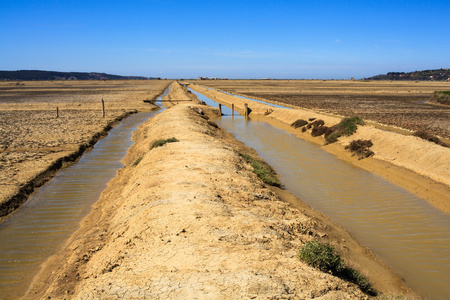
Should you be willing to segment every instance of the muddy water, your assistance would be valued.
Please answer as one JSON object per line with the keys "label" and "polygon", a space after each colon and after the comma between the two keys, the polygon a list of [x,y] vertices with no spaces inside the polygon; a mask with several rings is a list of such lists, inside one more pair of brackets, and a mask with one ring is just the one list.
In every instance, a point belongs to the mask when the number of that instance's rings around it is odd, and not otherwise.
{"label": "muddy water", "polygon": [[56,250],[78,227],[79,222],[90,210],[93,203],[97,200],[109,181],[115,176],[117,171],[123,166],[121,162],[132,143],[131,139],[132,133],[137,127],[158,112],[149,112],[131,115],[110,131],[108,135],[99,141],[92,150],[84,154],[77,163],[59,171],[56,176],[33,194],[25,204],[4,222],[0,226],[0,299],[17,299],[26,289],[33,276],[37,271],[40,264]]}
{"label": "muddy water", "polygon": [[[215,121],[221,126],[231,132],[240,140],[257,151],[260,156],[276,169],[287,189],[313,207],[327,215],[353,233],[357,239],[370,248],[398,271],[417,292],[432,299],[450,299],[450,216],[431,206],[426,201],[391,183],[373,174],[352,166],[336,158],[317,146],[297,138],[293,135],[262,121],[247,119],[239,116],[231,117],[231,110],[221,107],[225,115]],[[195,93],[208,104],[217,107],[209,98]]]}

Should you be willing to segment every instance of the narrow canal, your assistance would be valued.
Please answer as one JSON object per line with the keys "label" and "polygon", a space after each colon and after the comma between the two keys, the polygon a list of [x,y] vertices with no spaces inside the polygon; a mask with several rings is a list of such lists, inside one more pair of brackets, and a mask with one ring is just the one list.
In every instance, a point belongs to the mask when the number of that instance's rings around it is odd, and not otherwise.
{"label": "narrow canal", "polygon": [[[22,207],[0,225],[0,299],[17,299],[24,294],[32,278],[38,270],[41,263],[56,251],[69,236],[79,227],[79,223],[90,211],[93,203],[97,201],[109,182],[123,165],[121,161],[125,156],[132,143],[132,132],[136,130],[138,126],[162,110],[134,114],[126,118],[117,126],[110,130],[108,135],[96,143],[93,149],[87,152],[74,164],[59,171],[56,176],[35,192]],[[170,86],[159,99],[169,91]]]}
{"label": "narrow canal", "polygon": [[[268,162],[281,176],[281,180],[287,189],[312,207],[322,212],[347,229],[360,241],[370,248],[398,271],[415,290],[426,297],[433,299],[450,299],[450,215],[433,207],[426,201],[378,176],[345,163],[317,146],[302,140],[287,132],[262,121],[246,119],[236,113],[232,118],[230,108],[222,106],[223,116],[215,120],[219,125],[234,134],[236,138],[257,151],[259,156]],[[201,100],[214,107],[218,107],[217,103],[203,95],[191,90]]]}

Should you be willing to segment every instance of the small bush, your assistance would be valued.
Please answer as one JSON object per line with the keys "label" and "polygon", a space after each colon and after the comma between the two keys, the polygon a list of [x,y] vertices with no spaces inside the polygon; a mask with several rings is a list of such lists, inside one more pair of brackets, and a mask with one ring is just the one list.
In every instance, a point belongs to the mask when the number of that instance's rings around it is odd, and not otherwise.
{"label": "small bush", "polygon": [[435,91],[432,96],[430,100],[433,102],[436,102],[441,104],[450,105],[450,91]]}
{"label": "small bush", "polygon": [[173,138],[163,139],[155,140],[152,145],[150,149],[151,151],[151,149],[165,145],[167,143],[180,142],[175,137],[171,137]]}
{"label": "small bush", "polygon": [[142,159],[142,157],[138,157],[140,158],[136,159],[132,165],[135,166],[137,166]]}
{"label": "small bush", "polygon": [[304,125],[308,124],[308,122],[302,119],[300,119],[296,121],[291,124],[291,126],[295,128],[295,129],[301,127],[306,126]]}
{"label": "small bush", "polygon": [[253,172],[264,182],[268,184],[273,186],[280,187],[282,186],[280,181],[278,180],[277,175],[273,168],[271,166],[264,162],[260,160],[255,159],[251,156],[246,154],[240,153],[238,154],[248,163],[253,167]]}
{"label": "small bush", "polygon": [[325,134],[325,133],[329,127],[325,126],[321,126],[317,127],[313,127],[312,132],[311,130],[311,135],[314,137],[320,136],[324,134]]}
{"label": "small bush", "polygon": [[312,127],[315,128],[321,126],[322,126],[326,123],[324,121],[319,119],[320,120],[315,120],[315,121],[311,123]]}
{"label": "small bush", "polygon": [[324,134],[325,138],[326,138],[331,134],[337,131],[337,126],[335,125],[331,127],[327,127],[327,128]]}
{"label": "small bush", "polygon": [[365,125],[365,122],[360,117],[356,116],[352,117],[349,119],[352,121],[356,124],[361,125]]}
{"label": "small bush", "polygon": [[263,114],[266,116],[270,114],[275,110],[272,109],[267,109],[267,111]]}
{"label": "small bush", "polygon": [[337,131],[335,131],[325,137],[326,142],[324,143],[326,144],[330,144],[338,141],[338,138],[342,135]]}
{"label": "small bush", "polygon": [[368,279],[357,271],[352,268],[345,266],[340,270],[340,271],[338,275],[340,277],[347,280],[352,282],[359,286],[361,290],[371,295],[376,296],[377,292],[373,289],[372,285]]}
{"label": "small bush", "polygon": [[357,124],[350,118],[344,118],[337,126],[338,130],[341,134],[342,135],[351,135],[356,132],[357,128]]}
{"label": "small bush", "polygon": [[330,244],[317,241],[312,241],[304,245],[300,250],[298,254],[299,259],[316,268],[324,272],[330,272],[334,275],[352,282],[358,285],[362,291],[374,296],[378,293],[373,289],[371,284],[367,278],[354,269],[347,266],[338,253],[336,253],[334,247]]}
{"label": "small bush", "polygon": [[373,146],[373,144],[371,140],[364,140],[360,139],[358,140],[354,140],[348,145],[344,148],[352,152],[356,155],[361,159],[369,157],[375,154],[372,150],[368,149]]}
{"label": "small bush", "polygon": [[447,147],[448,147],[448,145],[442,142],[439,138],[424,130],[417,130],[413,135],[425,140],[429,141],[442,146]]}
{"label": "small bush", "polygon": [[325,122],[319,119],[307,124],[306,127],[301,128],[303,133],[308,129],[312,128],[311,135],[314,137],[324,135],[326,141],[325,144],[330,144],[336,142],[338,138],[344,135],[351,135],[357,131],[357,125],[364,125],[364,121],[360,118],[356,116],[348,118],[342,119],[340,123],[331,127],[325,126]]}
{"label": "small bush", "polygon": [[343,263],[339,254],[335,254],[333,246],[327,243],[323,243],[318,241],[312,241],[304,245],[300,250],[298,254],[299,259],[305,262],[309,265],[319,269],[324,272],[330,271],[333,273],[335,273],[343,267]]}

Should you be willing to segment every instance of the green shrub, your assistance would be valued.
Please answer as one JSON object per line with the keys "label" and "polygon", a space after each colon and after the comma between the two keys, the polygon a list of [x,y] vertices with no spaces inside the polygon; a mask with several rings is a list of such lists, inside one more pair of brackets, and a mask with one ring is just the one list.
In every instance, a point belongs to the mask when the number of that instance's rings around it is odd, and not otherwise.
{"label": "green shrub", "polygon": [[292,123],[291,126],[295,128],[295,129],[301,127],[305,126],[305,125],[309,123],[307,121],[302,119],[298,119],[298,120]]}
{"label": "green shrub", "polygon": [[179,140],[174,137],[166,139],[163,139],[155,140],[152,145],[150,149],[151,151],[151,149],[165,145],[167,143],[179,142]]}
{"label": "green shrub", "polygon": [[360,118],[356,116],[348,118],[348,117],[341,120],[341,122],[334,126],[328,128],[324,133],[326,141],[326,144],[328,144],[336,142],[340,136],[345,135],[351,135],[357,131],[357,125],[365,125],[364,121]]}
{"label": "green shrub", "polygon": [[377,292],[373,289],[372,285],[368,279],[363,275],[357,271],[352,268],[345,266],[344,266],[337,275],[342,278],[352,282],[359,286],[361,290],[371,295],[377,295]]}
{"label": "green shrub", "polygon": [[136,159],[132,165],[135,166],[137,166],[142,159],[142,157],[138,157],[140,158]]}
{"label": "green shrub", "polygon": [[365,125],[365,122],[360,117],[356,116],[352,117],[349,119],[352,121],[356,124],[361,125]]}
{"label": "green shrub", "polygon": [[282,186],[280,181],[278,180],[277,175],[274,169],[269,165],[263,161],[259,160],[258,160],[247,154],[239,153],[240,156],[248,163],[253,167],[253,172],[264,182],[268,184],[273,186],[280,187]]}
{"label": "green shrub", "polygon": [[437,102],[437,103],[449,105],[450,103],[450,91],[435,91],[432,96],[430,100],[433,102]]}
{"label": "green shrub", "polygon": [[358,285],[362,291],[374,296],[378,294],[373,288],[368,279],[357,271],[347,266],[338,253],[336,253],[334,247],[327,243],[316,241],[312,241],[304,245],[300,250],[298,254],[299,259],[316,268],[324,272],[330,272],[334,275],[354,283]]}
{"label": "green shrub", "polygon": [[304,245],[300,250],[298,254],[299,259],[305,262],[309,265],[319,269],[324,272],[330,271],[334,273],[341,269],[343,264],[340,255],[334,252],[334,247],[328,243],[324,243],[317,241],[312,241]]}
{"label": "green shrub", "polygon": [[356,132],[357,129],[357,125],[352,118],[344,118],[337,126],[338,131],[342,134],[340,135],[351,135]]}
{"label": "green shrub", "polygon": [[337,131],[335,131],[325,137],[326,142],[324,143],[326,144],[330,144],[335,142],[339,140],[337,139],[342,135]]}

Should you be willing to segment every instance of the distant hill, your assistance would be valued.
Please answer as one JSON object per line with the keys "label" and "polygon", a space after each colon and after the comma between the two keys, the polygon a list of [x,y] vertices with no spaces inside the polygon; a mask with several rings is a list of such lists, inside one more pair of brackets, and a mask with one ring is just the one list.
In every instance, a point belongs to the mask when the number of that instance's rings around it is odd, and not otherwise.
{"label": "distant hill", "polygon": [[38,80],[36,81],[43,80],[120,80],[149,79],[157,79],[155,78],[139,76],[126,76],[114,75],[103,73],[97,73],[93,72],[89,73],[77,72],[60,72],[52,71],[30,70],[20,70],[16,71],[0,71],[0,80],[19,80],[23,81]]}
{"label": "distant hill", "polygon": [[379,75],[367,78],[364,79],[368,80],[403,80],[408,81],[406,80],[417,81],[450,81],[450,70],[446,68],[445,69],[427,70],[422,71],[406,72],[390,72],[384,75]]}

